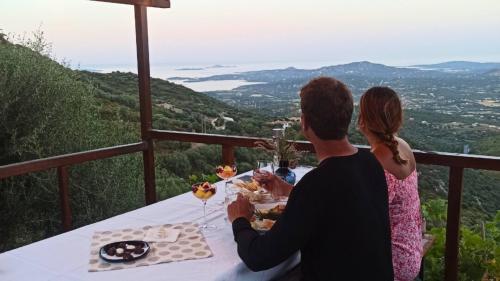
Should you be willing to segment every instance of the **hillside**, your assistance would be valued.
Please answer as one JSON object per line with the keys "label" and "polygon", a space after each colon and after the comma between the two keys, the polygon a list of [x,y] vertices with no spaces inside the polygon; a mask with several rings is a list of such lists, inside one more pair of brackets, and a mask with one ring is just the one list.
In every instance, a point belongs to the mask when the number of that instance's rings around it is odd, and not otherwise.
{"label": "hillside", "polygon": [[480,73],[485,73],[491,70],[500,68],[500,63],[485,63],[465,61],[451,61],[449,62],[440,63],[436,64],[417,65],[413,66],[421,69],[434,70],[448,72],[457,72]]}
{"label": "hillside", "polygon": [[[209,133],[252,135],[261,135],[261,126],[265,121],[264,117],[246,110],[239,110],[204,94],[196,92],[188,88],[160,79],[152,79],[151,86],[153,109],[153,126],[158,129],[202,132],[202,130]],[[83,81],[93,84],[97,91],[97,97],[109,106],[107,110],[111,118],[116,118],[135,123],[139,122],[139,113],[137,75],[132,73],[113,72],[106,74],[83,71],[80,74]],[[220,129],[224,123],[223,117],[226,117],[225,129]],[[230,117],[234,122],[228,121]],[[114,116],[118,112],[120,116]]]}
{"label": "hillside", "polygon": [[217,80],[246,80],[252,82],[276,82],[282,80],[309,80],[314,77],[323,76],[342,76],[346,75],[355,76],[370,77],[378,79],[408,78],[437,77],[447,77],[447,73],[436,71],[425,71],[413,68],[408,68],[394,67],[381,64],[373,63],[366,61],[360,61],[341,65],[327,66],[315,69],[299,69],[292,67],[281,69],[253,71],[239,73],[235,74],[217,75],[199,78],[179,77],[170,77],[169,80],[177,80],[182,79],[188,82],[195,82]]}

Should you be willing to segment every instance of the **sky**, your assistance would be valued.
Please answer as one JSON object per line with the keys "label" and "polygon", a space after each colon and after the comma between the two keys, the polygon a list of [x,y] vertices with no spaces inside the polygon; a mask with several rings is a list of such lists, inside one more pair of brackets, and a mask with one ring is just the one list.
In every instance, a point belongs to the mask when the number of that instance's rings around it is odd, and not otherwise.
{"label": "sky", "polygon": [[[324,62],[324,65],[365,60],[392,65],[406,65],[457,60],[491,61],[500,62],[500,0],[267,0],[171,0],[171,9],[148,8],[148,14],[151,64],[193,65],[291,62]],[[7,34],[28,35],[38,29],[44,31],[46,38],[53,46],[53,54],[59,59],[65,59],[72,64],[89,65],[128,65],[136,63],[133,6],[105,3],[86,0],[17,0],[13,1],[0,1],[0,29]]]}

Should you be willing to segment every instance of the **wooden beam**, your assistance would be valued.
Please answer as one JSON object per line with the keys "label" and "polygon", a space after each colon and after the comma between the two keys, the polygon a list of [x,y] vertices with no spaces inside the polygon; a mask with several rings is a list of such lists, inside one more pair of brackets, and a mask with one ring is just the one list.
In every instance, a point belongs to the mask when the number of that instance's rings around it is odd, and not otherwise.
{"label": "wooden beam", "polygon": [[197,143],[211,144],[230,145],[240,147],[256,147],[255,142],[264,139],[262,138],[251,137],[231,136],[224,135],[206,134],[202,134],[196,133],[175,131],[157,130],[152,130],[151,133],[152,138],[156,140],[166,140]]}
{"label": "wooden beam", "polygon": [[222,145],[222,160],[224,165],[232,165],[235,163],[234,154],[234,146],[226,145]]}
{"label": "wooden beam", "polygon": [[[500,157],[479,155],[436,152],[426,152],[418,150],[413,150],[417,163],[422,164],[434,165],[452,167],[456,167],[500,171]],[[231,136],[224,135],[208,134],[175,131],[157,130],[151,130],[151,137],[156,140],[165,140],[187,142],[210,144],[230,145],[236,147],[256,147],[255,142],[268,139],[253,137]],[[309,141],[295,141],[296,147],[300,150],[305,151],[314,152],[314,147]],[[370,148],[364,145],[355,145],[357,148],[365,150]]]}
{"label": "wooden beam", "polygon": [[500,157],[496,156],[491,156],[468,154],[451,153],[441,152],[426,152],[418,150],[413,150],[417,163],[424,164],[454,167],[489,170],[500,171]]}
{"label": "wooden beam", "polygon": [[136,41],[137,55],[138,79],[140,111],[141,136],[143,140],[149,138],[150,132],[152,128],[152,104],[150,88],[150,71],[149,54],[148,35],[147,12],[147,8],[140,6],[134,6],[135,16]]}
{"label": "wooden beam", "polygon": [[133,153],[146,150],[147,146],[147,143],[140,142],[142,143],[136,143],[88,151],[75,153],[40,159],[7,165],[0,166],[0,179],[29,173],[33,172],[42,171],[62,166],[66,166],[95,160],[108,158],[120,155]]}
{"label": "wooden beam", "polygon": [[166,8],[170,8],[170,0],[91,0],[94,1],[102,2],[115,3],[122,4],[137,5],[147,7]]}
{"label": "wooden beam", "polygon": [[154,145],[151,137],[152,123],[152,106],[150,82],[150,69],[149,54],[148,35],[147,12],[146,6],[134,5],[135,17],[136,39],[139,90],[140,113],[141,129],[141,139],[148,144],[147,149],[143,153],[144,178],[145,186],[145,200],[148,205],[156,202],[155,172],[154,157]]}

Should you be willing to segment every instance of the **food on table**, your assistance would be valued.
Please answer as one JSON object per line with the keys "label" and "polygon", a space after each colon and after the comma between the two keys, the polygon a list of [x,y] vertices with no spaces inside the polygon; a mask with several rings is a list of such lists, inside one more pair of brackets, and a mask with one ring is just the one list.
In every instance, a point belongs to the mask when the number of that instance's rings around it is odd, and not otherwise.
{"label": "food on table", "polygon": [[223,179],[228,179],[236,175],[237,171],[236,166],[232,165],[234,166],[224,165],[226,166],[219,165],[221,166],[217,166],[216,171],[217,176],[218,176]]}
{"label": "food on table", "polygon": [[245,181],[237,179],[232,180],[233,184],[231,186],[244,196],[248,198],[252,203],[262,203],[267,202],[273,200],[271,194],[265,189],[260,186],[259,183],[252,179],[251,181]]}
{"label": "food on table", "polygon": [[117,242],[111,243],[102,247],[101,250],[100,256],[107,261],[115,262],[120,261],[129,261],[140,257],[144,255],[147,251],[149,247],[147,243],[142,241],[128,241],[124,242]]}
{"label": "food on table", "polygon": [[256,218],[261,220],[268,219],[273,220],[277,220],[279,217],[283,212],[285,208],[285,205],[279,204],[274,207],[270,209],[256,209],[255,214]]}
{"label": "food on table", "polygon": [[131,253],[125,252],[122,257],[123,257],[124,260],[130,260],[134,257],[130,254]]}
{"label": "food on table", "polygon": [[119,256],[123,255],[123,254],[125,250],[122,248],[117,248],[116,251],[116,255]]}
{"label": "food on table", "polygon": [[195,197],[196,197],[202,200],[207,200],[213,196],[216,192],[216,187],[208,182],[205,182],[200,184],[196,184],[192,186],[192,191]]}
{"label": "food on table", "polygon": [[266,231],[272,228],[272,227],[276,221],[274,220],[265,219],[263,220],[255,220],[251,222],[252,229],[253,228],[257,230],[266,230]]}
{"label": "food on table", "polygon": [[112,256],[116,254],[116,249],[115,247],[111,247],[105,252],[109,255]]}
{"label": "food on table", "polygon": [[245,181],[235,181],[235,185],[240,188],[244,188],[245,189],[253,192],[258,190],[261,188],[258,182],[253,179],[249,182]]}
{"label": "food on table", "polygon": [[264,231],[269,230],[274,224],[279,217],[283,212],[285,208],[285,205],[281,204],[279,204],[274,207],[269,209],[256,209],[251,224],[254,229]]}
{"label": "food on table", "polygon": [[258,191],[253,192],[246,189],[240,189],[239,193],[248,198],[251,203],[260,203],[265,202],[271,199],[272,199],[269,193],[263,193],[262,192]]}
{"label": "food on table", "polygon": [[133,253],[137,255],[139,255],[143,253],[144,253],[144,249],[142,248],[136,248]]}
{"label": "food on table", "polygon": [[208,232],[213,230],[217,228],[217,226],[213,225],[209,225],[207,224],[206,215],[206,204],[208,199],[215,195],[217,187],[207,182],[202,182],[204,183],[196,184],[192,185],[192,189],[193,195],[202,201],[203,205],[203,211],[204,209],[203,216],[203,223],[200,227],[203,232]]}

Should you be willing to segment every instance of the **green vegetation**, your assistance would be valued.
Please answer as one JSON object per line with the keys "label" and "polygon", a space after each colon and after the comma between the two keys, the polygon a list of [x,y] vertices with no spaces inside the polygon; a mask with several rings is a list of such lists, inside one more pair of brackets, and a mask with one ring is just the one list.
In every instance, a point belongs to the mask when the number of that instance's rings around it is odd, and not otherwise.
{"label": "green vegetation", "polygon": [[[267,120],[263,117],[244,110],[236,110],[224,103],[180,85],[159,79],[152,79],[151,86],[153,109],[153,123],[156,129],[163,129],[185,131],[202,132],[204,121],[207,133],[221,133],[210,124],[212,120],[216,126],[226,124],[226,128],[221,132],[225,134],[244,135],[262,135],[269,130],[261,126]],[[131,73],[115,72],[104,74],[82,71],[77,73],[80,79],[95,87],[97,99],[106,106],[106,118],[113,120],[121,120],[139,125],[138,80],[137,75]],[[235,122],[225,122],[221,116],[232,118]]]}
{"label": "green vegetation", "polygon": [[[0,165],[124,143],[137,139],[137,131],[130,128],[130,124],[124,123],[117,120],[104,120],[101,116],[104,105],[94,102],[95,89],[92,85],[79,81],[77,74],[53,61],[43,50],[46,45],[40,35],[33,41],[25,42],[25,46],[15,45],[5,42],[0,44],[0,136]],[[142,183],[141,178],[140,159],[137,154],[71,167],[71,203],[74,214],[74,225],[80,226],[141,206]],[[11,178],[0,181],[0,238],[0,252],[54,235],[60,231],[58,191],[54,171],[50,171]]]}
{"label": "green vegetation", "polygon": [[[493,219],[476,227],[472,227],[462,226],[460,230],[461,236],[459,257],[460,263],[460,269],[459,280],[463,281],[476,280],[481,280],[486,271],[491,279],[500,276],[500,266],[498,262],[500,258],[500,211],[498,211]],[[422,206],[422,210],[427,223],[428,232],[435,236],[436,240],[433,246],[429,251],[425,260],[425,280],[442,280],[444,273],[444,261],[446,214],[446,201],[439,199],[426,201]]]}

